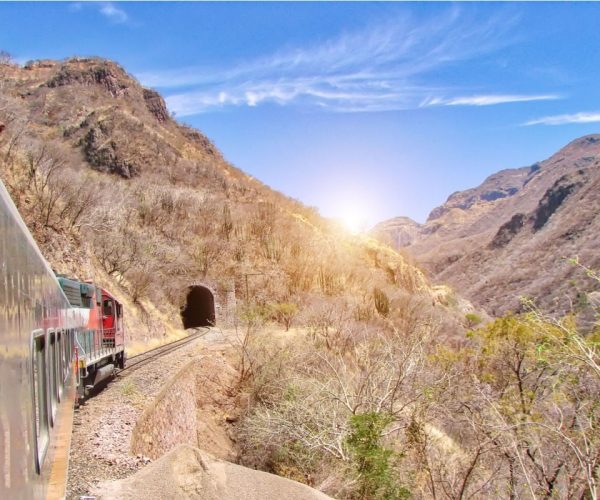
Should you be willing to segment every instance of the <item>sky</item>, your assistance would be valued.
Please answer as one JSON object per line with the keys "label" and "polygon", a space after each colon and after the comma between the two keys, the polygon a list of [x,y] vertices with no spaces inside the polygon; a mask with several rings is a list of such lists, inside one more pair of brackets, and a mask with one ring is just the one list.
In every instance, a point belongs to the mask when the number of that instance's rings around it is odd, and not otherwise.
{"label": "sky", "polygon": [[498,170],[529,165],[546,158],[578,136],[600,132],[600,3],[534,3],[255,2],[124,2],[0,3],[0,47],[22,64],[31,59],[62,59],[72,56],[100,56],[117,61],[144,85],[160,91],[176,119],[197,128],[211,139],[231,163],[279,191],[317,208],[324,215],[367,226],[401,214],[424,223],[429,212],[454,192],[473,187]]}

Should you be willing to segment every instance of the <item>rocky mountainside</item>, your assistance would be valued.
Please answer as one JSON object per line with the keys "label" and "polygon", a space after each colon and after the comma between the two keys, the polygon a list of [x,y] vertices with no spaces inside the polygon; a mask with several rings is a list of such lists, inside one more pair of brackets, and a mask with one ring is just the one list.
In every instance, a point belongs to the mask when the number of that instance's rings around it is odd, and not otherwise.
{"label": "rocky mountainside", "polygon": [[376,225],[373,231],[374,235],[394,248],[399,249],[409,247],[421,238],[424,233],[423,225],[420,224],[408,217],[400,216],[382,222]]}
{"label": "rocky mountainside", "polygon": [[375,227],[373,233],[396,248],[403,248],[423,265],[434,281],[449,283],[472,301],[494,314],[519,309],[519,296],[529,296],[551,312],[565,312],[586,304],[586,293],[594,291],[583,270],[566,261],[577,256],[586,267],[598,267],[600,259],[597,249],[600,231],[600,135],[590,135],[575,140],[548,159],[527,167],[503,170],[489,177],[479,187],[451,194],[445,204],[432,210],[426,223],[421,225],[403,217],[384,222]]}
{"label": "rocky mountainside", "polygon": [[126,303],[130,336],[142,340],[179,333],[182,326],[180,314],[189,286],[203,284],[215,294],[217,321],[222,325],[237,322],[236,305],[260,307],[275,319],[278,304],[294,304],[301,315],[310,315],[311,304],[342,299],[360,318],[377,316],[373,292],[375,288],[391,301],[402,293],[417,297],[433,297],[433,302],[449,302],[432,290],[420,271],[406,262],[400,255],[372,239],[351,236],[333,223],[320,217],[316,211],[273,190],[228,163],[212,142],[199,132],[172,119],[160,94],[145,88],[116,63],[98,58],[74,58],[63,61],[33,61],[24,65],[0,64],[0,175],[47,258],[58,272],[94,280],[112,290]]}

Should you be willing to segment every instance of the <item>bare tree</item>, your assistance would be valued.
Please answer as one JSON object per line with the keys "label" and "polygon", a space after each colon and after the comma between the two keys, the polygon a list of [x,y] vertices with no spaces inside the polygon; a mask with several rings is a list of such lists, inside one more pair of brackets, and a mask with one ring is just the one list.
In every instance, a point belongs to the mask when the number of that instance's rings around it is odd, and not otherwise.
{"label": "bare tree", "polygon": [[13,64],[14,62],[12,57],[10,53],[5,50],[0,50],[0,65],[6,65]]}

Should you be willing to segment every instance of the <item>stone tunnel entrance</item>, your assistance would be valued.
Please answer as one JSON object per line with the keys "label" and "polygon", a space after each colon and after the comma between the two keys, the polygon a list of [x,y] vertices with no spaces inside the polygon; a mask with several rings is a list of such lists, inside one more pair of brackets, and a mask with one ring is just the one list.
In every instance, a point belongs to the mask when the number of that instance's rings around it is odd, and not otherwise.
{"label": "stone tunnel entrance", "polygon": [[213,293],[206,287],[199,285],[189,287],[185,305],[181,310],[181,315],[183,323],[185,329],[206,326],[212,326],[216,323],[215,310],[215,303]]}

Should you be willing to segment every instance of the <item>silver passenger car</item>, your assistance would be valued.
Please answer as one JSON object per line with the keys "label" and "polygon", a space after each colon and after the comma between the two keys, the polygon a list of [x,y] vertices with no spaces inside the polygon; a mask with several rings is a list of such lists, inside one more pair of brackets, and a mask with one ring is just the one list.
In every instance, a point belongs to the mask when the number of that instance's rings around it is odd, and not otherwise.
{"label": "silver passenger car", "polygon": [[50,498],[63,486],[68,463],[56,464],[61,460],[68,462],[65,452],[65,439],[69,439],[72,422],[75,381],[73,358],[73,345],[74,331],[82,324],[78,311],[71,308],[51,268],[42,255],[2,183],[0,182],[0,437],[0,498]]}

